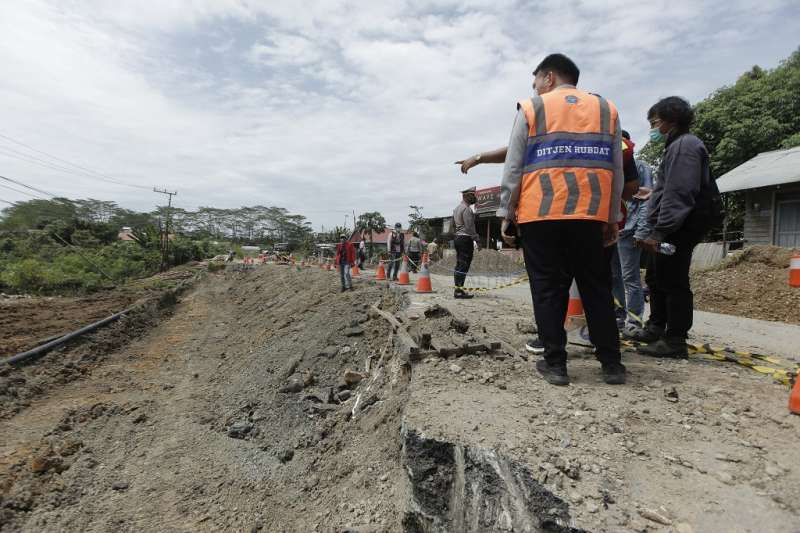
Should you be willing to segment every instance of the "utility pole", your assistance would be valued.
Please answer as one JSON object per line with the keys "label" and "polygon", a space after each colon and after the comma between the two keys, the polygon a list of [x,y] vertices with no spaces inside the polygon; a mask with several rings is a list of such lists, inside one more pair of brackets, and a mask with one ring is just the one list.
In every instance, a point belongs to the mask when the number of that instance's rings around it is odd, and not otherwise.
{"label": "utility pole", "polygon": [[177,191],[171,192],[165,189],[158,189],[154,187],[153,191],[157,193],[168,195],[168,203],[165,223],[162,230],[160,246],[161,252],[161,263],[160,270],[164,272],[167,268],[167,260],[169,244],[171,209],[171,204],[172,196],[177,195]]}

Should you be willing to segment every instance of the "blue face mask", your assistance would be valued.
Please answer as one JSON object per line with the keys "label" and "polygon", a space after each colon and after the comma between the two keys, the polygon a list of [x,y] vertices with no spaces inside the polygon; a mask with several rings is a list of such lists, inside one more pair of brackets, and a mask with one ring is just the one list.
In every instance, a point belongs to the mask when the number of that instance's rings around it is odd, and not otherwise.
{"label": "blue face mask", "polygon": [[660,130],[659,128],[652,128],[649,132],[649,137],[651,141],[655,142],[659,142],[664,140],[665,136]]}

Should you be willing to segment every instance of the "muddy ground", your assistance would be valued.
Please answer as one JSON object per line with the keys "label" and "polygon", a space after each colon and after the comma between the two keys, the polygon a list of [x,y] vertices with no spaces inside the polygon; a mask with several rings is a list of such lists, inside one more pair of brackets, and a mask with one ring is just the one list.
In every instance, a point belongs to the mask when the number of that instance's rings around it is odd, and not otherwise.
{"label": "muddy ground", "polygon": [[789,287],[789,262],[794,250],[770,246],[754,246],[733,254],[721,264],[713,268],[692,273],[692,284],[697,308],[706,311],[795,324],[800,324],[800,289]]}
{"label": "muddy ground", "polygon": [[[0,531],[617,531],[744,532],[798,531],[800,491],[799,450],[800,418],[786,413],[787,388],[752,370],[695,357],[685,362],[659,362],[626,353],[630,384],[611,388],[600,381],[598,365],[583,347],[570,347],[572,386],[555,389],[540,380],[522,348],[531,328],[530,305],[501,291],[481,294],[472,301],[454,301],[447,289],[423,296],[365,279],[357,280],[354,291],[340,293],[336,273],[268,264],[251,270],[210,274],[165,311],[154,306],[137,326],[106,333],[110,337],[136,331],[129,342],[101,350],[84,343],[39,361],[38,369],[61,369],[66,359],[77,372],[69,380],[36,382],[29,368],[2,371],[19,396],[30,394],[0,425]],[[422,347],[427,333],[433,344],[453,350],[446,359],[427,350],[410,353],[408,339]],[[499,342],[498,349],[459,356],[459,347]]]}

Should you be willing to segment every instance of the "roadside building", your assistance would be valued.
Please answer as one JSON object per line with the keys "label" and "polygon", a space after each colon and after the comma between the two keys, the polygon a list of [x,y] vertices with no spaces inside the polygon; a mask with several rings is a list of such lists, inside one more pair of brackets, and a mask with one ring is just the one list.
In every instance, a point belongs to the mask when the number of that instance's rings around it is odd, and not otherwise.
{"label": "roadside building", "polygon": [[741,191],[745,194],[744,239],[745,246],[760,244],[770,244],[785,247],[800,247],[800,146],[795,148],[765,152],[760,154],[718,178],[717,183],[721,193]]}

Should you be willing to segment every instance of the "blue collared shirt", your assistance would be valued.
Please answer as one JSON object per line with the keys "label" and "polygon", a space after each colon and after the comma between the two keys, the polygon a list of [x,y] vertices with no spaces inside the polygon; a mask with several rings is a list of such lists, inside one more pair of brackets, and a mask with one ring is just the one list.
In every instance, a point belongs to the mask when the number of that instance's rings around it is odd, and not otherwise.
{"label": "blue collared shirt", "polygon": [[[648,201],[632,198],[626,202],[627,216],[624,228],[620,232],[620,237],[627,237],[633,234],[637,238],[643,239],[649,235],[650,229],[648,221]],[[640,187],[653,188],[653,183],[652,170],[649,164],[636,158],[635,162],[639,177],[639,183]]]}

